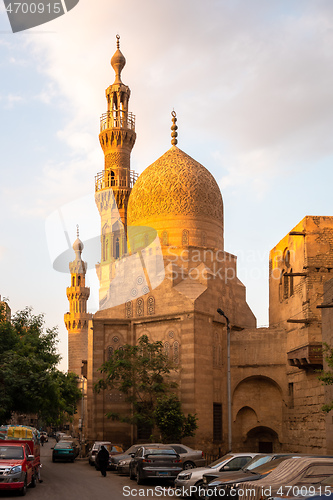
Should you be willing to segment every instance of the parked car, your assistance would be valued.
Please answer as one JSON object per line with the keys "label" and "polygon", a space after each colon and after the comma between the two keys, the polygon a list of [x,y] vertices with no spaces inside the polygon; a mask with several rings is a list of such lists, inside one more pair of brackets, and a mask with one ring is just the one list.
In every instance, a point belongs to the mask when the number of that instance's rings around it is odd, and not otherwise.
{"label": "parked car", "polygon": [[[208,465],[207,467],[203,467],[181,472],[177,477],[175,481],[175,485],[177,489],[181,489],[183,496],[193,495],[196,499],[200,499],[202,495],[203,475],[214,469],[228,473],[229,472],[238,470],[245,466],[257,453],[229,453]],[[195,490],[193,493],[193,487],[196,487]]]}
{"label": "parked car", "polygon": [[163,445],[149,445],[145,446],[140,446],[134,454],[129,466],[130,475],[130,479],[135,479],[136,477],[137,484],[141,484],[146,479],[155,478],[174,479],[182,469],[182,462],[180,456],[171,446]]}
{"label": "parked car", "polygon": [[112,445],[110,441],[96,441],[93,445],[92,449],[89,451],[88,456],[88,460],[90,465],[93,466],[95,465],[96,457],[102,445],[104,445],[108,450],[110,453],[111,447]]}
{"label": "parked car", "polygon": [[[283,461],[273,472],[266,477],[257,481],[252,482],[250,481],[244,482],[238,490],[238,496],[239,500],[257,500],[267,498],[271,496],[273,491],[277,492],[277,496],[281,495],[285,491],[286,487],[297,485],[300,487],[304,485],[317,483],[325,478],[333,475],[333,457],[324,458],[304,457],[295,457]],[[269,492],[265,497],[265,491]]]}
{"label": "parked car", "polygon": [[58,441],[60,442],[56,443],[53,449],[52,458],[53,463],[57,460],[62,460],[74,462],[75,458],[77,457],[79,453],[79,449],[73,441]]}
{"label": "parked car", "polygon": [[129,475],[130,471],[129,466],[132,459],[132,457],[128,457],[130,458],[125,458],[121,460],[120,461],[117,466],[117,472],[120,474]]}
{"label": "parked car", "polygon": [[111,470],[118,470],[118,465],[120,461],[127,459],[132,459],[131,454],[136,452],[138,448],[142,446],[154,445],[158,445],[161,443],[146,443],[144,444],[139,444],[133,445],[123,453],[116,455],[112,455],[110,458],[109,465]]}
{"label": "parked car", "polygon": [[[290,500],[326,500],[333,495],[333,474],[332,476],[326,477],[313,484],[306,483],[306,486],[302,484],[293,485],[290,489],[284,488],[285,491],[280,494],[276,496],[269,497],[269,500],[280,500],[283,498]],[[276,495],[276,492],[272,493]]]}
{"label": "parked car", "polygon": [[[246,467],[236,472],[230,472],[229,474],[221,475],[217,478],[215,472],[211,473],[216,477],[211,481],[210,473],[204,474],[203,481],[203,487],[207,489],[204,495],[206,498],[219,499],[222,497],[227,500],[238,500],[238,486],[242,487],[241,483],[251,480],[254,481],[264,478],[274,470],[284,461],[294,457],[289,454],[288,455],[270,460],[263,464],[249,470],[246,465]],[[255,458],[248,463],[248,465],[255,461],[257,457],[253,457]]]}
{"label": "parked car", "polygon": [[203,451],[199,450],[195,450],[189,447],[182,444],[174,444],[167,444],[176,450],[175,451],[179,454],[181,459],[183,463],[183,469],[190,469],[198,467],[202,467],[206,465],[206,460]]}
{"label": "parked car", "polygon": [[63,438],[61,437],[66,436],[66,433],[59,431],[57,431],[55,437],[57,442],[58,442]]}
{"label": "parked car", "polygon": [[[264,471],[269,470],[273,470],[273,467],[281,463],[283,458],[287,458],[293,456],[290,454],[259,454],[254,457],[243,467],[237,471],[232,471],[227,475],[224,470],[220,472],[218,469],[213,469],[208,472],[203,474],[203,482],[204,486],[214,481],[214,484],[226,484],[243,481],[256,479],[255,476],[258,475],[258,479],[261,478],[263,473],[260,471],[257,472],[257,468],[274,461],[274,465],[269,465],[263,468]],[[228,489],[222,494],[227,496]]]}

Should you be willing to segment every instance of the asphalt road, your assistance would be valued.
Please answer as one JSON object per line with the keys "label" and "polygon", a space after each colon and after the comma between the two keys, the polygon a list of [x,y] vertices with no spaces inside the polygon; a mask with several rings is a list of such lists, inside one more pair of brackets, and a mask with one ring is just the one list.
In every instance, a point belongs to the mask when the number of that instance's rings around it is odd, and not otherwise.
{"label": "asphalt road", "polygon": [[[41,475],[43,482],[38,484],[35,488],[28,488],[26,499],[35,500],[124,500],[134,498],[143,498],[156,500],[160,498],[175,498],[174,491],[169,483],[156,482],[138,486],[135,481],[131,481],[128,476],[121,476],[114,472],[108,471],[105,479],[100,472],[96,471],[95,467],[91,467],[86,459],[77,459],[74,463],[68,462],[52,462],[52,448],[56,441],[52,439],[41,448],[41,461],[43,465]],[[0,492],[0,499],[7,498],[18,498],[16,494],[9,492]]]}

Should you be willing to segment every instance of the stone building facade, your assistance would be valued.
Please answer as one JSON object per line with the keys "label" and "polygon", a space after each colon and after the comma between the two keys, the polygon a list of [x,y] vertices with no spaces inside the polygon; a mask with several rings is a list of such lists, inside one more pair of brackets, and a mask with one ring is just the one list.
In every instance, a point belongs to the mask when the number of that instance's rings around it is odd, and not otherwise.
{"label": "stone building facade", "polygon": [[[227,371],[227,331],[225,319],[216,312],[220,307],[231,322],[231,360],[232,443],[234,451],[289,451],[323,453],[329,450],[329,420],[321,411],[322,404],[329,396],[319,381],[316,370],[322,366],[322,337],[321,310],[317,306],[333,267],[333,217],[305,217],[269,254],[270,287],[270,327],[257,329],[256,320],[246,301],[246,289],[237,276],[237,257],[224,250],[223,217],[223,201],[218,185],[207,169],[177,147],[176,116],[173,112],[172,147],[138,177],[130,168],[130,154],[135,142],[135,117],[129,111],[130,90],[120,79],[126,61],[120,50],[118,39],[116,52],[111,61],[116,80],[106,91],[107,111],[101,118],[100,143],[105,155],[105,167],[95,178],[95,199],[101,218],[101,258],[96,268],[100,283],[100,307],[79,339],[69,327],[73,311],[66,317],[69,333],[69,361],[71,369],[77,370],[83,359],[87,361],[87,409],[84,417],[86,437],[90,440],[106,439],[126,445],[145,437],[135,427],[106,419],[107,412],[130,412],[121,394],[115,391],[93,392],[94,385],[101,376],[99,368],[122,344],[135,344],[144,333],[152,341],[159,340],[177,368],[174,375],[184,413],[197,413],[199,426],[195,438],[187,439],[187,444],[213,452],[228,452]],[[88,298],[88,291],[81,280],[82,297]],[[81,313],[88,322],[90,317],[84,308]]]}

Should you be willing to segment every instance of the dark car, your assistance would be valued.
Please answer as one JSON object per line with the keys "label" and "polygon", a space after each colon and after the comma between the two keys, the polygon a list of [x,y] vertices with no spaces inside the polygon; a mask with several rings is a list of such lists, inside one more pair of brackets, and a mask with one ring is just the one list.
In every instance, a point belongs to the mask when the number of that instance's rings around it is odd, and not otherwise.
{"label": "dark car", "polygon": [[148,445],[139,447],[131,460],[129,469],[130,471],[130,479],[135,479],[136,477],[137,484],[142,484],[143,480],[153,478],[174,479],[182,470],[182,461],[174,449],[170,446],[156,446]]}
{"label": "dark car", "polygon": [[[139,444],[133,445],[123,453],[122,453],[115,455],[110,456],[109,464],[110,468],[110,470],[118,470],[118,466],[119,462],[128,459],[132,458],[131,455],[137,451],[139,447],[144,446],[149,446],[149,442],[148,444]],[[158,445],[161,443],[153,443],[151,445]]]}
{"label": "dark car", "polygon": [[74,442],[70,441],[58,441],[60,442],[56,443],[53,449],[52,457],[52,461],[55,462],[56,460],[69,461],[74,462],[74,461],[77,456],[79,452],[78,448]]}

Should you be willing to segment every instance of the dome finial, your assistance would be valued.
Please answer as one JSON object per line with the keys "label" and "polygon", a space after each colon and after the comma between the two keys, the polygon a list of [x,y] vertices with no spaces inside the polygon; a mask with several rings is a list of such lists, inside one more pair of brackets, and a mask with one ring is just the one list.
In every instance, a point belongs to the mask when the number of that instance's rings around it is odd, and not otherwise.
{"label": "dome finial", "polygon": [[121,72],[124,67],[126,63],[126,59],[125,58],[120,50],[120,38],[119,34],[116,35],[117,43],[117,49],[113,56],[111,60],[111,64],[116,74],[115,77],[115,81],[114,83],[118,84],[122,84],[121,77]]}
{"label": "dome finial", "polygon": [[171,112],[173,125],[171,127],[172,132],[171,135],[172,138],[171,143],[173,146],[177,145],[178,141],[177,138],[178,134],[177,131],[178,127],[176,124],[177,120],[176,116],[176,112],[174,110]]}
{"label": "dome finial", "polygon": [[79,225],[78,224],[76,225],[77,231],[77,238],[79,238]]}

